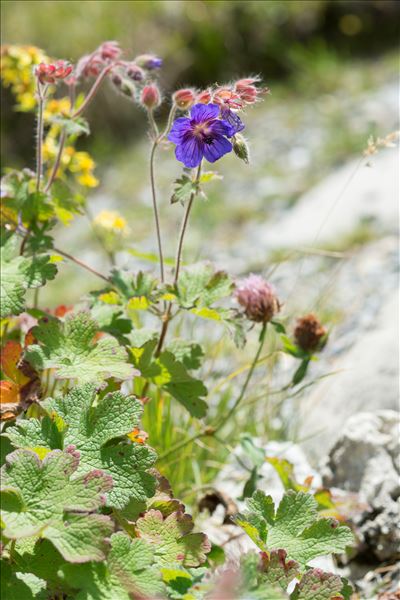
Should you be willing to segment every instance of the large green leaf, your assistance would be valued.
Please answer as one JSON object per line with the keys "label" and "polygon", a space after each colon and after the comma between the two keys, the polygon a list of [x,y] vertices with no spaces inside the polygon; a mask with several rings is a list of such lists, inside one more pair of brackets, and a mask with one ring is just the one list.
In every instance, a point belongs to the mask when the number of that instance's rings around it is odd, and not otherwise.
{"label": "large green leaf", "polygon": [[259,491],[255,492],[252,497],[247,503],[249,510],[241,515],[237,515],[235,520],[264,552],[274,549],[285,549],[289,558],[298,561],[303,569],[310,560],[319,556],[344,552],[346,547],[352,544],[354,540],[351,530],[347,526],[341,525],[334,519],[318,518],[317,503],[311,494],[291,491],[286,492],[276,512],[272,498]]}
{"label": "large green leaf", "polygon": [[128,379],[137,373],[127,361],[127,353],[113,337],[103,337],[97,343],[93,340],[98,329],[98,325],[87,312],[80,312],[67,317],[65,323],[58,319],[45,317],[39,323],[32,331],[38,343],[28,347],[25,352],[26,359],[37,369],[55,369],[56,378],[67,379],[76,379],[79,383],[91,381],[98,381],[108,377],[114,377],[118,379]]}
{"label": "large green leaf", "polygon": [[78,477],[79,455],[71,446],[67,452],[56,451],[49,453],[42,462],[33,451],[18,450],[9,455],[1,474],[2,510],[1,514],[5,537],[14,540],[27,537],[38,536],[50,540],[65,559],[74,562],[104,559],[107,546],[105,539],[112,531],[113,525],[109,517],[93,513],[103,504],[103,494],[112,488],[112,478],[99,470],[89,472]]}
{"label": "large green leaf", "polygon": [[50,257],[46,255],[37,255],[33,257],[17,256],[18,237],[14,234],[11,235],[3,230],[1,232],[1,272],[0,295],[0,317],[4,318],[11,315],[18,315],[25,309],[25,297],[27,289],[40,287],[44,285],[46,281],[54,278],[57,272],[56,266],[50,263]]}
{"label": "large green leaf", "polygon": [[[126,435],[138,425],[143,409],[141,403],[132,396],[127,397],[119,392],[110,393],[100,400],[97,399],[95,385],[86,384],[73,390],[66,397],[46,401],[44,405],[61,420],[65,428],[62,445],[65,449],[72,443],[80,453],[80,462],[77,470],[78,474],[86,473],[92,469],[101,469],[112,477],[113,486],[106,497],[107,504],[121,509],[127,505],[130,500],[142,501],[153,495],[155,490],[155,479],[147,470],[153,466],[157,456],[152,449],[144,445],[130,443]],[[54,427],[50,427],[46,418],[44,424],[37,421],[33,428],[30,421],[21,421],[18,426],[8,428],[6,434],[15,446],[34,448],[40,446],[52,447],[57,437]]]}

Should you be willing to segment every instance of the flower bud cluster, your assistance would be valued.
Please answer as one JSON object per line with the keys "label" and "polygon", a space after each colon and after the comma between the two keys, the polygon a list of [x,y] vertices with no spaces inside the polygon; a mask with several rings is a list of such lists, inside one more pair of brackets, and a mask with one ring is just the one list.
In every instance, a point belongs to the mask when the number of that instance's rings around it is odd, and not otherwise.
{"label": "flower bud cluster", "polygon": [[274,287],[260,276],[252,274],[237,284],[235,292],[235,296],[238,302],[244,309],[245,314],[248,319],[252,321],[265,323],[269,322],[280,309],[280,304],[275,291]]}
{"label": "flower bud cluster", "polygon": [[63,80],[68,77],[71,73],[73,68],[68,61],[60,60],[49,64],[41,63],[36,67],[34,71],[35,75],[38,79],[41,84],[54,84],[61,80]]}

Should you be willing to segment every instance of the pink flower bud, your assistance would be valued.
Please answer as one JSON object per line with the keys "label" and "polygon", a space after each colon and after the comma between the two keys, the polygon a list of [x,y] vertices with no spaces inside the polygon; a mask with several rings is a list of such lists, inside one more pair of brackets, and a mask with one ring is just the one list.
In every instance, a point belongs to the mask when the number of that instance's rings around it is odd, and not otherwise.
{"label": "pink flower bud", "polygon": [[140,103],[149,110],[152,110],[158,107],[161,103],[161,97],[160,92],[156,84],[150,84],[143,87],[140,98]]}
{"label": "pink flower bud", "polygon": [[244,104],[239,95],[228,88],[218,88],[214,94],[213,101],[220,106],[223,107],[235,110],[239,110],[243,108]]}
{"label": "pink flower bud", "polygon": [[70,75],[72,71],[72,66],[67,62],[63,60],[60,60],[56,62],[49,64],[41,63],[36,67],[34,72],[40,83],[45,84],[45,83],[52,84],[56,83],[60,80],[64,79]]}
{"label": "pink flower bud", "polygon": [[253,104],[260,99],[260,96],[269,92],[269,88],[258,88],[254,85],[260,81],[258,78],[248,78],[239,80],[235,83],[234,90],[239,96],[242,101],[246,104]]}
{"label": "pink flower bud", "polygon": [[117,41],[106,41],[101,44],[96,52],[99,54],[102,60],[116,60],[121,56],[122,52],[119,45]]}
{"label": "pink flower bud", "polygon": [[244,307],[247,318],[253,321],[266,323],[270,321],[273,317],[280,309],[280,305],[275,290],[272,285],[259,276],[252,274],[241,282],[236,286],[235,296],[240,305]]}
{"label": "pink flower bud", "polygon": [[196,98],[196,103],[209,104],[212,98],[211,92],[207,89],[208,90],[204,90],[199,93]]}
{"label": "pink flower bud", "polygon": [[181,110],[187,110],[195,103],[196,97],[194,90],[189,88],[185,88],[176,91],[172,96],[174,104]]}

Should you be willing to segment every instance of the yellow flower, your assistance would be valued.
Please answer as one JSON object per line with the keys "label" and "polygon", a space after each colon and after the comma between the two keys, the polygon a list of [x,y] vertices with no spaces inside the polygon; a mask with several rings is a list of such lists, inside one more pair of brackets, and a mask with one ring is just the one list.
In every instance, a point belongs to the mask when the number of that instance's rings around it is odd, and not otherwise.
{"label": "yellow flower", "polygon": [[93,223],[96,228],[101,228],[110,231],[114,231],[120,235],[127,235],[129,232],[129,228],[125,219],[121,214],[115,211],[102,210],[94,219]]}
{"label": "yellow flower", "polygon": [[35,90],[35,79],[33,71],[34,65],[44,62],[49,62],[49,58],[38,48],[31,46],[24,46],[10,45],[2,48],[1,53],[1,61],[0,72],[3,83],[6,87],[10,87],[12,92],[15,96],[17,109],[23,111],[30,111],[34,109],[36,105]]}
{"label": "yellow flower", "polygon": [[83,173],[83,174],[76,177],[77,182],[81,185],[85,187],[94,188],[92,187],[97,187],[99,183],[98,179],[91,173]]}

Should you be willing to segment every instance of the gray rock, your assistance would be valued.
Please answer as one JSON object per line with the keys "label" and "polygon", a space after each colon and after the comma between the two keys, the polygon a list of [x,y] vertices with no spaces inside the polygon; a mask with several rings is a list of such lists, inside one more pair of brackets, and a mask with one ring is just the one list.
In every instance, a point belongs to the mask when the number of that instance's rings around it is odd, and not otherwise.
{"label": "gray rock", "polygon": [[355,415],[348,421],[342,434],[330,452],[322,469],[323,481],[326,486],[337,487],[353,492],[358,492],[361,500],[367,502],[370,508],[354,519],[360,540],[359,553],[367,553],[380,561],[396,559],[400,553],[400,532],[397,525],[400,514],[400,476],[397,452],[400,430],[400,414],[395,411],[385,410],[374,413],[362,413]]}

